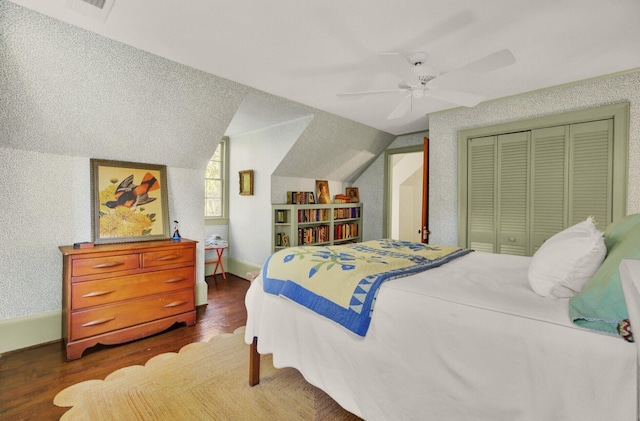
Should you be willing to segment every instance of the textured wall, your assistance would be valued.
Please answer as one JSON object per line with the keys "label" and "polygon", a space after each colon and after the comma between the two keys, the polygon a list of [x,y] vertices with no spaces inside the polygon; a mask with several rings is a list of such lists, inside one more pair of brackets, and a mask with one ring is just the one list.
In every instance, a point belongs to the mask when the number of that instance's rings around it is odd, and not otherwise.
{"label": "textured wall", "polygon": [[[457,244],[457,132],[461,130],[526,119],[576,110],[623,102],[630,102],[629,163],[628,190],[628,213],[640,213],[640,71],[532,93],[481,104],[473,108],[463,108],[430,115],[430,187],[429,224],[431,232],[430,242],[436,244]],[[383,214],[381,186],[384,182],[384,161],[381,155],[353,184],[359,187],[366,214],[364,229],[365,240],[382,237]],[[421,144],[425,132],[399,137],[389,148]]]}
{"label": "textured wall", "polygon": [[461,109],[430,115],[430,156],[431,160],[430,211],[430,226],[433,232],[431,239],[433,243],[450,244],[457,244],[457,132],[461,130],[538,117],[622,102],[630,102],[629,163],[628,190],[628,213],[640,212],[640,71],[606,78],[481,104],[475,108]]}
{"label": "textured wall", "polygon": [[[360,199],[363,204],[365,217],[363,225],[364,240],[370,240],[383,238],[383,228],[384,220],[383,216],[384,172],[384,161],[385,157],[382,153],[352,185],[359,188]],[[388,147],[388,150],[410,146],[422,145],[424,137],[428,136],[428,132],[421,132],[397,137],[395,141]]]}
{"label": "textured wall", "polygon": [[[178,219],[182,236],[201,241],[198,247],[198,282],[203,283],[204,235],[203,208],[204,168],[245,96],[251,94],[298,109],[318,119],[313,132],[304,136],[303,143],[322,144],[327,136],[343,131],[358,145],[372,144],[381,149],[380,132],[354,122],[275,97],[240,84],[181,65],[44,16],[4,0],[0,0],[0,218],[5,239],[0,246],[0,320],[60,311],[61,305],[61,256],[57,246],[91,240],[89,158],[109,159],[167,165],[170,220]],[[265,155],[256,149],[247,151],[245,169],[260,166]],[[233,247],[252,249],[256,239],[249,234],[238,238]],[[296,167],[304,167],[315,158],[303,154],[291,155]],[[243,224],[254,231],[268,229],[251,218]],[[340,155],[340,150],[333,148],[326,153]],[[270,188],[259,187],[270,197]],[[262,253],[255,253],[255,260],[262,259]],[[262,152],[274,145],[264,144]],[[302,144],[300,151],[309,150]],[[268,214],[268,207],[260,211]]]}

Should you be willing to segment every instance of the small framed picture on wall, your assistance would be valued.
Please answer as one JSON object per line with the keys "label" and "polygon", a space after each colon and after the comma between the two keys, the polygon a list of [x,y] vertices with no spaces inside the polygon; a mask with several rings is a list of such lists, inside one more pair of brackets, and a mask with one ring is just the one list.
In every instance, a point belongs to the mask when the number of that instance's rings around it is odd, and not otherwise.
{"label": "small framed picture on wall", "polygon": [[239,194],[242,195],[249,196],[254,194],[253,175],[253,170],[244,170],[239,172]]}

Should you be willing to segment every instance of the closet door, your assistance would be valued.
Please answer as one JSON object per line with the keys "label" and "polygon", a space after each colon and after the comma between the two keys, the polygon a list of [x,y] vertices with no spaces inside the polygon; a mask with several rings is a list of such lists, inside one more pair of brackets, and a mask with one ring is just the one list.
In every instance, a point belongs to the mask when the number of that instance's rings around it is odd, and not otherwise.
{"label": "closet door", "polygon": [[496,249],[496,208],[495,204],[496,198],[496,160],[497,156],[496,147],[496,136],[471,139],[468,144],[468,188],[467,192],[468,208],[468,246],[474,250],[495,253]]}
{"label": "closet door", "polygon": [[613,120],[602,120],[586,123],[572,124],[570,128],[570,168],[569,191],[569,226],[584,220],[589,216],[593,216],[598,228],[602,230],[612,221],[612,194],[613,124]]}
{"label": "closet door", "polygon": [[568,200],[569,156],[568,152],[569,126],[553,127],[533,130],[531,134],[531,154],[532,158],[531,183],[531,254],[535,253],[542,244],[546,240],[556,233],[561,231],[568,225]]}
{"label": "closet door", "polygon": [[612,196],[613,120],[602,120],[471,139],[468,145],[468,211],[468,247],[481,251],[528,256],[533,255],[548,238],[568,227],[593,216],[599,229],[603,230],[612,220]]}
{"label": "closet door", "polygon": [[529,145],[530,131],[499,135],[497,141],[497,198],[496,202],[497,208],[497,253],[525,256],[529,255],[529,157]]}

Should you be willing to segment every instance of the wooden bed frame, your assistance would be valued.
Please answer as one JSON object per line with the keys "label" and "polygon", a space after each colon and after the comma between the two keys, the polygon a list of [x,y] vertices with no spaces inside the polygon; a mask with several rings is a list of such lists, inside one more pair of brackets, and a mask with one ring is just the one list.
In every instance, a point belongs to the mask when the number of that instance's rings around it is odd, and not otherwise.
{"label": "wooden bed frame", "polygon": [[249,385],[252,387],[259,384],[260,379],[260,355],[257,350],[258,338],[254,336],[252,344],[251,343],[249,347]]}

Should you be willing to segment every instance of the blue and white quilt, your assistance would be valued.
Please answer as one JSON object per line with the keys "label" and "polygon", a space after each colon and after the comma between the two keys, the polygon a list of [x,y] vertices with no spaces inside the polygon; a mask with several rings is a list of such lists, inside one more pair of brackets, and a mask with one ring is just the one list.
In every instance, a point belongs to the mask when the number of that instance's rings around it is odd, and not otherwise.
{"label": "blue and white quilt", "polygon": [[384,239],[346,245],[332,246],[302,246],[283,249],[271,255],[265,264],[262,272],[265,292],[285,297],[304,306],[336,322],[360,336],[365,336],[369,326],[374,305],[379,288],[384,281],[406,276],[439,266],[473,251],[453,246],[441,246]]}

